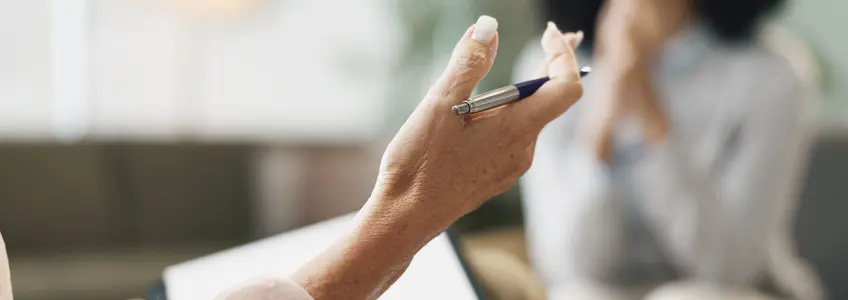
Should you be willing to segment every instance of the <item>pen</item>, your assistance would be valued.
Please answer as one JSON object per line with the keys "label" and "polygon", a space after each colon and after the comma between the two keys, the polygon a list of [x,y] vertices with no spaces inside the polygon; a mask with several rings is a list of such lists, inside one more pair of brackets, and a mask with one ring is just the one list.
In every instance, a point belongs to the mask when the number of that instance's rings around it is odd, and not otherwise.
{"label": "pen", "polygon": [[[549,77],[543,77],[503,87],[473,96],[459,104],[452,107],[453,112],[459,115],[477,113],[505,105],[509,103],[529,97],[539,89],[543,84],[549,80]],[[591,72],[590,66],[585,66],[580,69],[581,78]]]}

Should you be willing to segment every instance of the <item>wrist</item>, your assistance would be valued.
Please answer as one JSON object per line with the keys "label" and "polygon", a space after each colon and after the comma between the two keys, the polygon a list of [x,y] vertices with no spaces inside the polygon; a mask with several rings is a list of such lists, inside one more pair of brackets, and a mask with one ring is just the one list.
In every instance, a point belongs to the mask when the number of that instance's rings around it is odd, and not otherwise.
{"label": "wrist", "polygon": [[348,298],[355,299],[373,299],[373,295],[382,293],[407,267],[416,253],[431,239],[426,232],[426,228],[414,223],[409,219],[379,202],[386,201],[402,201],[398,199],[389,199],[372,197],[355,217],[353,228],[344,234],[324,252],[312,260],[292,276],[315,300]]}
{"label": "wrist", "polygon": [[385,245],[389,245],[399,251],[404,252],[416,252],[433,238],[447,228],[453,222],[430,211],[417,207],[416,203],[424,203],[428,199],[413,199],[414,196],[407,194],[388,195],[380,194],[375,194],[367,201],[365,205],[356,216],[356,228],[353,234],[367,236]]}

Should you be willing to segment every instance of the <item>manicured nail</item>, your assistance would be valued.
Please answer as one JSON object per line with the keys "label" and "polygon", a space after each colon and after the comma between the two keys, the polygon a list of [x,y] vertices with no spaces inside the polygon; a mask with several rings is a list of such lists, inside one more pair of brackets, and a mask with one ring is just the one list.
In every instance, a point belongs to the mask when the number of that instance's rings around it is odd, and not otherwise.
{"label": "manicured nail", "polygon": [[559,31],[558,27],[557,26],[554,22],[550,21],[548,21],[547,24],[547,30],[554,30]]}
{"label": "manicured nail", "polygon": [[547,28],[543,34],[541,41],[541,45],[546,52],[551,53],[558,52],[558,46],[561,41],[564,41],[564,35],[560,32],[555,23],[549,21],[547,24]]}
{"label": "manicured nail", "polygon": [[584,37],[584,34],[582,30],[581,30],[576,33],[577,37],[574,46],[573,44],[574,48],[578,47],[582,42]]}
{"label": "manicured nail", "polygon": [[484,15],[479,17],[477,21],[471,39],[487,44],[491,42],[494,36],[497,31],[498,23],[496,19],[489,16]]}
{"label": "manicured nail", "polygon": [[576,31],[578,32],[570,33],[565,33],[564,36],[565,40],[568,44],[570,46],[574,49],[578,48],[583,39],[583,32],[581,31]]}

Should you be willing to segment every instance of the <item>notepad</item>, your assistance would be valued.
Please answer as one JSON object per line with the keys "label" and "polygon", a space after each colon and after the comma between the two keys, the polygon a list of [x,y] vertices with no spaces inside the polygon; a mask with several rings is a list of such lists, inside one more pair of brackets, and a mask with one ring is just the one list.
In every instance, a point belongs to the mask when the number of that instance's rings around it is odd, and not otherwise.
{"label": "notepad", "polygon": [[[163,275],[169,300],[184,300],[211,299],[227,289],[261,275],[288,275],[329,246],[334,240],[351,227],[353,214],[340,217],[281,234],[241,246],[182,263],[166,268]],[[451,299],[464,300],[479,299],[448,236],[443,233],[426,245],[414,258],[409,268],[399,279],[380,299]]]}

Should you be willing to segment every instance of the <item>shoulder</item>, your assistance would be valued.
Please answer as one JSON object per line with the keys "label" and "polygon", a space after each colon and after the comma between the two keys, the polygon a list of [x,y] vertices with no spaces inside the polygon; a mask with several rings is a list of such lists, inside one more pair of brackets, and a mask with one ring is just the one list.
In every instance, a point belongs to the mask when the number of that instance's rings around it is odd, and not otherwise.
{"label": "shoulder", "polygon": [[799,126],[804,127],[811,119],[816,110],[815,85],[808,81],[802,80],[803,76],[800,70],[793,62],[793,57],[789,56],[780,49],[764,42],[759,41],[753,44],[742,46],[727,45],[720,48],[721,54],[713,64],[725,66],[721,72],[727,75],[721,79],[721,86],[731,89],[729,101],[738,101],[737,105],[741,105],[739,112],[746,116],[746,120],[754,123],[767,122],[762,124],[781,124],[777,127],[788,126]]}
{"label": "shoulder", "polygon": [[752,105],[759,107],[763,105],[778,106],[788,109],[798,109],[807,105],[808,95],[812,93],[813,83],[804,81],[797,66],[793,64],[790,57],[767,43],[759,42],[743,46],[730,45],[720,46],[716,49],[719,54],[713,56],[710,63],[714,65],[723,65],[724,80],[727,87],[739,87],[750,100]]}
{"label": "shoulder", "polygon": [[760,83],[778,80],[788,80],[800,82],[797,72],[793,67],[788,58],[778,50],[762,42],[757,42],[747,45],[722,45],[717,47],[720,54],[716,55],[714,59],[724,60],[729,68],[728,72],[738,74],[749,77],[750,79]]}

